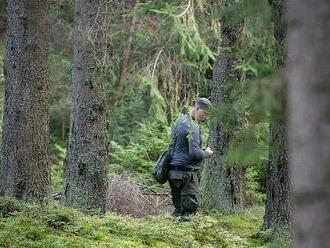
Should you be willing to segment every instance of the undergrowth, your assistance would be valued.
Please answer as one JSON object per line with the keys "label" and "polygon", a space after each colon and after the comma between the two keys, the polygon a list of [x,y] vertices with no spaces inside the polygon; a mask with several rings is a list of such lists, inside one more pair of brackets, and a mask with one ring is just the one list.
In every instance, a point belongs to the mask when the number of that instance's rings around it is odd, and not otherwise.
{"label": "undergrowth", "polygon": [[200,214],[193,217],[191,221],[182,223],[168,214],[143,218],[136,218],[108,213],[104,216],[92,215],[86,215],[76,210],[63,207],[54,202],[46,206],[28,205],[9,198],[0,198],[0,247],[121,247],[228,247],[286,247],[287,241],[267,242],[262,235],[256,235],[260,230],[262,209],[258,208],[250,209],[249,213],[238,215],[229,215],[225,216],[215,212]]}

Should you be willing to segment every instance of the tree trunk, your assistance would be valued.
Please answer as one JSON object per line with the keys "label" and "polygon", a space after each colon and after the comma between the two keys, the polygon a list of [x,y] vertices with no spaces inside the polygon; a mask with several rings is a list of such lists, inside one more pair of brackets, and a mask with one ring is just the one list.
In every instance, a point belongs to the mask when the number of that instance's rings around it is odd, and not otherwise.
{"label": "tree trunk", "polygon": [[[278,92],[276,92],[276,99],[281,105],[279,111],[272,113],[270,125],[270,135],[269,160],[267,165],[266,186],[266,194],[265,213],[263,226],[263,230],[271,228],[278,234],[288,227],[290,220],[290,206],[289,202],[290,192],[290,181],[288,163],[287,127],[286,114],[286,99],[285,95],[286,91],[285,82],[284,87]],[[276,54],[277,66],[279,70],[285,66],[286,56],[287,53],[285,44],[286,30],[286,25],[284,21],[284,4],[282,0],[269,0],[272,9],[274,24],[274,33],[276,45]]]}
{"label": "tree trunk", "polygon": [[106,109],[106,93],[105,86],[102,81],[101,74],[104,69],[103,56],[106,55],[106,29],[100,25],[104,24],[106,16],[102,9],[98,7],[97,1],[87,0],[75,0],[74,62],[72,100],[72,108],[70,128],[70,133],[67,156],[65,162],[64,195],[63,201],[67,205],[87,210],[96,209],[105,210],[107,178],[106,168],[108,160],[107,120]]}
{"label": "tree trunk", "polygon": [[290,223],[290,184],[288,161],[287,134],[286,120],[279,120],[273,120],[270,124],[270,143],[269,160],[267,165],[266,190],[265,217],[264,217],[263,230],[271,228],[277,233],[280,233],[287,228]]}
{"label": "tree trunk", "polygon": [[330,154],[329,150],[330,144],[330,81],[330,72],[329,68],[330,60],[330,52],[329,48],[330,40],[330,24],[329,20],[330,12],[330,2],[326,0],[309,1],[305,0],[290,0],[288,4],[288,17],[290,18],[289,47],[290,64],[288,73],[289,79],[289,126],[290,148],[292,155],[292,182],[294,197],[294,205],[293,224],[295,247],[316,247],[321,248],[329,247],[330,219]]}
{"label": "tree trunk", "polygon": [[[123,52],[123,56],[121,70],[119,77],[118,87],[117,92],[117,96],[120,95],[125,87],[126,83],[130,57],[131,52],[131,48],[133,40],[134,32],[136,28],[137,16],[136,14],[133,14],[133,17],[132,17],[130,22],[129,35],[127,43],[127,46],[125,46]],[[139,0],[136,0],[135,6],[137,6],[139,4]]]}
{"label": "tree trunk", "polygon": [[[203,171],[201,186],[201,206],[205,209],[217,209],[224,213],[233,213],[241,211],[245,197],[245,167],[224,164],[223,157],[227,151],[230,139],[233,135],[234,126],[231,130],[226,130],[220,117],[214,117],[211,121],[209,137],[209,145],[215,152],[214,156],[206,161]],[[234,83],[238,79],[233,77],[232,69],[234,62],[234,57],[232,53],[227,51],[219,55],[214,66],[213,81],[211,89],[211,101],[217,106],[230,103],[230,100],[228,99],[229,93],[227,89],[229,84]],[[222,47],[232,48],[240,35],[241,29],[240,25],[231,25],[227,23],[223,23],[222,30]]]}
{"label": "tree trunk", "polygon": [[48,47],[49,29],[47,21],[47,1],[29,0],[10,0],[7,4],[8,22],[5,65],[4,73],[5,77],[5,97],[3,123],[3,161],[1,171],[1,194],[29,201],[40,202],[48,199],[50,192],[50,170],[48,158],[49,146],[49,111],[48,88]]}

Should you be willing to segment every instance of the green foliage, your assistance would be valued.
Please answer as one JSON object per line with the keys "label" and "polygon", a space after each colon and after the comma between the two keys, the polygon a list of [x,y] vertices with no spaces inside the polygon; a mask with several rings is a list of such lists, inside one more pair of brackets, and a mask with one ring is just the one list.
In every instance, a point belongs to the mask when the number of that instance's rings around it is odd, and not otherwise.
{"label": "green foliage", "polygon": [[6,4],[6,0],[0,0],[0,13],[4,13],[5,12]]}
{"label": "green foliage", "polygon": [[63,164],[66,154],[66,149],[65,149],[56,143],[52,145],[51,150],[52,158],[51,171],[52,191],[57,193],[62,191],[63,181],[63,170],[64,172]]}
{"label": "green foliage", "polygon": [[164,149],[170,144],[170,135],[169,129],[160,125],[155,122],[149,123],[138,123],[139,127],[131,138],[131,143],[126,146],[122,146],[115,142],[111,142],[111,162],[109,166],[110,174],[119,174],[124,171],[128,171],[135,174],[135,176],[141,177],[147,183],[153,182],[151,178],[151,173],[155,162],[163,149]]}
{"label": "green foliage", "polygon": [[[170,143],[170,129],[159,122],[154,121],[149,123],[136,123],[137,127],[134,133],[130,138],[130,143],[127,145],[121,145],[114,141],[111,142],[110,149],[110,162],[108,169],[111,178],[125,171],[127,171],[133,174],[136,179],[143,180],[147,185],[155,184],[155,182],[152,178],[151,175],[154,164],[160,154]],[[60,192],[63,184],[63,162],[67,151],[58,144],[54,144],[51,149],[53,156],[53,163],[51,167],[51,175],[53,192]]]}
{"label": "green foliage", "polygon": [[[205,73],[211,70],[214,57],[214,53],[201,34],[200,24],[204,22],[195,17],[196,8],[191,0],[189,4],[178,1],[148,1],[143,3],[140,3],[131,10],[129,17],[138,19],[139,24],[129,30],[118,20],[127,21],[127,15],[117,16],[117,19],[112,19],[112,29],[115,31],[111,33],[112,44],[118,48],[113,50],[118,52],[112,55],[113,64],[117,65],[121,63],[120,59],[122,51],[118,49],[122,44],[123,37],[131,37],[130,48],[132,52],[130,56],[130,65],[135,68],[129,72],[131,77],[143,71],[149,71],[150,75],[158,80],[159,88],[166,100],[175,107],[180,99],[177,91],[183,89],[185,84],[189,87],[188,93],[199,92],[206,92],[208,88],[208,78],[206,78]],[[118,78],[119,69],[114,69],[118,72],[116,78]],[[209,24],[202,27],[208,28]],[[206,33],[204,28],[203,33]]]}
{"label": "green foliage", "polygon": [[[128,247],[238,247],[269,247],[267,242],[261,237],[256,237],[261,224],[259,213],[263,213],[263,209],[252,209],[249,213],[238,215],[222,215],[216,212],[205,214],[199,214],[193,217],[190,222],[181,223],[168,215],[151,217],[140,219],[124,216],[120,216],[110,213],[101,217],[87,215],[72,209],[62,207],[55,203],[51,203],[47,206],[26,205],[15,201],[23,210],[8,218],[0,217],[0,247],[7,247]],[[4,200],[0,197],[0,206]]]}
{"label": "green foliage", "polygon": [[2,197],[0,197],[0,218],[6,218],[14,215],[20,212],[24,208],[23,204],[12,198]]}
{"label": "green foliage", "polygon": [[266,167],[268,159],[269,147],[269,127],[267,122],[256,124],[252,124],[246,123],[230,141],[228,153],[224,156],[225,164],[231,165],[233,164],[246,167],[246,176],[247,198],[248,204],[262,204],[265,199],[264,189],[265,185],[265,181]]}
{"label": "green foliage", "polygon": [[246,165],[251,165],[264,164],[268,158],[268,137],[269,139],[268,130],[268,123],[262,123],[255,125],[251,125],[245,124],[245,125],[230,142],[230,146],[228,154],[226,155],[226,159],[227,163],[237,164],[242,163]]}
{"label": "green foliage", "polygon": [[247,168],[246,175],[245,174],[246,180],[246,205],[250,206],[257,205],[262,205],[264,204],[266,199],[265,188],[265,166],[261,167],[261,168],[256,166],[252,166]]}
{"label": "green foliage", "polygon": [[137,123],[148,122],[153,122],[159,127],[161,132],[167,124],[165,109],[165,101],[158,89],[155,83],[151,78],[144,74],[140,74],[134,79],[132,79],[131,86],[125,89],[120,98],[113,106],[109,106],[110,108],[109,112],[111,117],[109,122],[110,130],[110,139],[115,141],[121,144],[126,145],[130,143],[133,137],[140,127]]}
{"label": "green foliage", "polygon": [[55,155],[58,159],[63,161],[65,159],[66,153],[66,149],[65,149],[59,145],[58,144],[54,144],[51,149],[51,154]]}
{"label": "green foliage", "polygon": [[56,229],[64,230],[70,226],[70,225],[74,225],[77,217],[78,217],[78,212],[74,211],[71,209],[67,209],[63,207],[59,207],[55,205],[49,208],[45,211],[47,215],[43,216],[42,215],[43,221],[46,225],[47,226]]}
{"label": "green foliage", "polygon": [[49,89],[50,99],[50,127],[51,135],[53,143],[59,142],[61,144],[65,144],[65,142],[69,128],[70,108],[70,95],[69,95],[71,87],[71,78],[72,62],[62,54],[51,53],[50,60],[50,85]]}
{"label": "green foliage", "polygon": [[52,12],[53,15],[55,19],[60,21],[64,21],[68,23],[73,23],[74,19],[74,7],[73,5],[74,1],[70,0],[51,0]]}
{"label": "green foliage", "polygon": [[51,165],[51,173],[52,187],[52,191],[57,193],[62,191],[63,181],[63,173],[64,169],[63,166],[63,162],[61,161],[59,162]]}

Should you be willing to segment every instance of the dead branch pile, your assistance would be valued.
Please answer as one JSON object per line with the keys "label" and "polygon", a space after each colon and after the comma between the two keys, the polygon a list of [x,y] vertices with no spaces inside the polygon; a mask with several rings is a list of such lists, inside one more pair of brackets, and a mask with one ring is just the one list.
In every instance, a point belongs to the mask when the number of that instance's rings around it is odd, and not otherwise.
{"label": "dead branch pile", "polygon": [[120,214],[131,215],[137,217],[142,217],[150,215],[155,215],[163,213],[170,212],[172,208],[171,203],[171,198],[169,192],[163,191],[156,191],[152,190],[145,186],[137,183],[133,181],[127,173],[123,173],[115,179],[109,183],[108,187],[107,196],[107,210],[115,212]]}

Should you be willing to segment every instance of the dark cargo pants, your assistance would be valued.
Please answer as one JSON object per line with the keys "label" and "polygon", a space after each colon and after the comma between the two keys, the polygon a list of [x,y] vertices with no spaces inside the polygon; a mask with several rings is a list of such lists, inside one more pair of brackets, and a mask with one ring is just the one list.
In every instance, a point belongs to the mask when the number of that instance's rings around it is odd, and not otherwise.
{"label": "dark cargo pants", "polygon": [[169,170],[169,182],[171,189],[172,199],[175,210],[174,214],[177,216],[183,216],[192,214],[196,212],[198,207],[197,194],[198,196],[198,181],[197,172],[189,171],[183,171]]}

